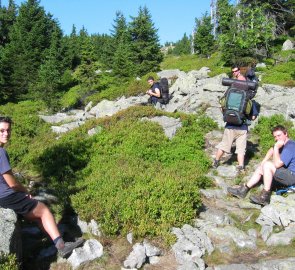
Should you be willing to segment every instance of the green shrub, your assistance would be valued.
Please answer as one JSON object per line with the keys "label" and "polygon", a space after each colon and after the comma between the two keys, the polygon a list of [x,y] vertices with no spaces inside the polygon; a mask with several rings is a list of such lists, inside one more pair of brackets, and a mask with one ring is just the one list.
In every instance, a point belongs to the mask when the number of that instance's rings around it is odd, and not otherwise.
{"label": "green shrub", "polygon": [[163,237],[167,242],[171,241],[169,231],[172,226],[179,226],[191,222],[201,204],[199,193],[199,188],[210,186],[212,182],[204,176],[210,163],[203,150],[204,146],[204,133],[210,129],[210,120],[208,127],[203,121],[198,121],[193,117],[184,117],[185,121],[184,127],[180,129],[172,140],[166,138],[161,127],[157,123],[139,120],[150,108],[140,107],[129,109],[113,118],[111,125],[107,125],[103,131],[93,137],[93,143],[90,149],[95,149],[90,156],[89,163],[80,175],[81,180],[77,182],[77,193],[71,196],[72,204],[75,210],[85,220],[95,219],[102,227],[103,231],[107,234],[115,235],[120,233],[125,234],[131,231],[138,237],[151,236]]}
{"label": "green shrub", "polygon": [[268,149],[274,145],[274,139],[271,132],[271,129],[277,125],[281,125],[285,126],[288,130],[288,133],[291,138],[295,138],[295,136],[294,129],[292,129],[293,125],[291,121],[287,121],[284,117],[283,115],[274,115],[270,117],[260,117],[259,120],[258,124],[254,128],[253,132],[258,135],[259,139],[259,144],[261,149],[262,155],[265,155]]}
{"label": "green shrub", "polygon": [[262,77],[263,83],[276,84],[284,86],[293,87],[295,86],[295,78],[294,74],[295,66],[295,61],[290,61],[285,63],[281,63],[269,68],[266,70],[264,70],[264,73]]}
{"label": "green shrub", "polygon": [[15,254],[8,254],[0,253],[0,269],[3,270],[17,270],[19,269],[19,265],[16,258]]}
{"label": "green shrub", "polygon": [[69,91],[65,93],[61,99],[61,107],[64,108],[72,108],[76,106],[78,102],[79,101],[81,88],[80,85],[76,85],[76,86],[71,87]]}
{"label": "green shrub", "polygon": [[42,103],[30,101],[25,101],[17,104],[9,103],[4,106],[1,106],[0,109],[1,113],[11,117],[13,121],[12,130],[11,140],[7,148],[10,156],[10,160],[13,167],[17,166],[28,152],[28,149],[36,137],[48,127],[38,115],[44,108]]}
{"label": "green shrub", "polygon": [[186,72],[193,70],[198,70],[203,67],[209,67],[211,71],[208,75],[213,76],[226,72],[224,68],[219,64],[220,62],[220,56],[218,53],[214,53],[209,59],[207,58],[202,58],[196,55],[171,56],[166,56],[161,64],[161,68],[162,70],[167,69],[178,69],[183,71]]}

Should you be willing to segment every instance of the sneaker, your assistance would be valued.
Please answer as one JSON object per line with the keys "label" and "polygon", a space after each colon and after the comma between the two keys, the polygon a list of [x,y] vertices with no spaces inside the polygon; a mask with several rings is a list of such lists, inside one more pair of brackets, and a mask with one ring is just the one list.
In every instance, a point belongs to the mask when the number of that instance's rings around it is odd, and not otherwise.
{"label": "sneaker", "polygon": [[78,238],[75,242],[65,242],[64,248],[58,250],[58,255],[63,258],[68,258],[71,254],[75,248],[82,246],[82,244],[86,241],[82,238]]}
{"label": "sneaker", "polygon": [[219,160],[214,159],[212,166],[215,170],[219,165]]}

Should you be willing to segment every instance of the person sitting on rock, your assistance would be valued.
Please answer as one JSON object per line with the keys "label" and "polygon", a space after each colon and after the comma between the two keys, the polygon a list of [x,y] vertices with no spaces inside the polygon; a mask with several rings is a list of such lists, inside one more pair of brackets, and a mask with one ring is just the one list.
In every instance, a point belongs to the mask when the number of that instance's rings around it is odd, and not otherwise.
{"label": "person sitting on rock", "polygon": [[9,157],[6,151],[3,147],[10,139],[12,122],[10,118],[6,117],[0,117],[0,207],[14,210],[15,213],[20,215],[29,220],[37,222],[41,227],[41,229],[48,233],[58,251],[58,254],[62,257],[66,257],[70,255],[73,249],[83,244],[84,240],[81,238],[75,242],[71,242],[65,243],[57,227],[54,217],[48,207],[43,203],[32,198],[28,191],[13,175],[9,160]]}
{"label": "person sitting on rock", "polygon": [[150,95],[149,102],[150,103],[154,105],[156,105],[159,100],[161,97],[161,95],[160,86],[158,82],[155,82],[154,78],[151,76],[149,76],[147,82],[148,80],[148,84],[152,87],[148,90],[147,90],[146,94]]}
{"label": "person sitting on rock", "polygon": [[229,193],[237,197],[241,198],[245,198],[249,190],[260,182],[261,178],[263,178],[264,188],[259,195],[254,195],[250,196],[251,202],[261,205],[266,205],[270,203],[271,189],[274,184],[278,184],[282,186],[290,186],[295,184],[295,141],[290,139],[289,139],[287,130],[284,126],[278,125],[272,129],[272,134],[276,142],[275,142],[274,146],[269,149],[266,155],[248,182],[237,187],[230,187],[227,189]]}

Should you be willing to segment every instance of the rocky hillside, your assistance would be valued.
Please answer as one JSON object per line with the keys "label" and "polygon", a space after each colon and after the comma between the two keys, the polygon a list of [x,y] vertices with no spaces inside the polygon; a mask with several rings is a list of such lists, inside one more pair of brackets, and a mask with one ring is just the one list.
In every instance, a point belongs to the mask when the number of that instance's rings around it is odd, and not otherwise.
{"label": "rocky hillside", "polygon": [[[51,269],[136,269],[199,270],[266,269],[294,269],[295,256],[293,240],[295,236],[295,210],[294,205],[295,193],[287,196],[273,195],[269,206],[262,207],[251,204],[247,198],[242,200],[231,197],[227,193],[227,187],[235,184],[239,181],[246,181],[259,161],[253,160],[247,161],[245,175],[238,175],[235,167],[228,156],[216,170],[211,169],[207,175],[214,180],[214,188],[201,190],[203,206],[193,225],[184,224],[179,228],[170,228],[177,241],[169,248],[164,248],[156,241],[152,243],[146,240],[135,243],[132,234],[121,240],[111,244],[103,239],[98,225],[93,220],[89,223],[75,219],[75,223],[81,232],[85,233],[90,238],[83,247],[79,248],[66,260],[59,260],[51,265]],[[174,82],[170,89],[172,97],[169,104],[155,109],[173,112],[197,113],[201,110],[214,119],[220,128],[224,125],[218,102],[219,97],[224,93],[227,87],[221,85],[221,79],[227,76],[223,74],[212,78],[208,76],[209,68],[204,68],[186,73],[176,70],[160,71],[159,76],[168,78]],[[134,105],[146,105],[148,96],[143,95],[129,98],[122,97],[114,101],[103,101],[94,106],[90,103],[82,110],[75,110],[48,116],[40,116],[46,121],[52,124],[52,130],[59,134],[65,132],[83,124],[87,119],[108,116]],[[269,116],[278,113],[295,122],[294,88],[286,88],[273,85],[260,85],[255,100],[261,104],[260,116]],[[10,228],[16,223],[16,219],[4,212],[0,212],[4,216],[0,220],[0,235],[6,234],[6,245],[3,251],[7,252],[14,239],[15,230]],[[158,122],[163,128],[167,137],[172,138],[177,130],[181,125],[181,121],[167,117],[157,117],[149,120]],[[206,152],[213,157],[215,145],[220,141],[222,134],[221,129],[210,132],[206,137]],[[39,260],[44,260],[52,255],[53,249],[40,250]],[[40,199],[47,200],[52,199],[48,193],[43,193]],[[97,259],[108,253],[107,263]],[[69,226],[60,224],[65,232],[69,231]],[[99,131],[94,129],[87,131],[90,135]],[[27,235],[34,235],[34,230],[26,231]]]}

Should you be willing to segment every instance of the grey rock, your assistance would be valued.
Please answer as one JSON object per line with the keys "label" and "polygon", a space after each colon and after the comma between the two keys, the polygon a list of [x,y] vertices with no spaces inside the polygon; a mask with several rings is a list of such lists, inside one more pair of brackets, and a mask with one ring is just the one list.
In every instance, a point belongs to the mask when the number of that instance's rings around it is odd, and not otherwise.
{"label": "grey rock", "polygon": [[256,66],[256,68],[266,68],[266,64],[264,63],[257,63]]}
{"label": "grey rock", "polygon": [[101,257],[103,254],[103,247],[100,242],[94,239],[91,239],[86,241],[82,247],[74,249],[71,255],[67,260],[71,265],[73,269],[77,269],[78,267],[84,263],[94,260]]}
{"label": "grey rock", "polygon": [[198,229],[186,224],[181,228],[173,228],[172,233],[176,235],[177,241],[172,247],[177,262],[181,265],[192,262],[196,262],[197,259],[202,257],[206,253],[211,254],[214,248],[210,240],[206,234]]}
{"label": "grey rock", "polygon": [[235,178],[237,176],[237,172],[235,166],[233,165],[228,166],[220,165],[217,169],[218,175],[226,178]]}
{"label": "grey rock", "polygon": [[160,261],[160,257],[158,256],[152,256],[148,258],[149,264],[154,265],[158,264]]}
{"label": "grey rock", "polygon": [[89,232],[88,227],[88,225],[86,221],[80,220],[79,216],[77,220],[77,225],[78,225],[82,233],[87,233]]}
{"label": "grey rock", "polygon": [[294,48],[294,45],[292,41],[288,39],[283,43],[282,50],[282,51],[291,50],[295,49]]}
{"label": "grey rock", "polygon": [[[204,270],[205,269],[205,265],[204,262],[199,264],[204,265],[204,267],[201,266],[200,268],[199,265],[196,263],[192,261],[189,262],[186,262],[183,264],[177,267],[177,270],[202,270],[200,269]],[[200,258],[199,260],[201,260]]]}
{"label": "grey rock", "polygon": [[157,75],[161,78],[165,77],[169,80],[176,78],[183,77],[181,76],[186,76],[186,73],[182,71],[181,71],[178,69],[172,69],[174,70],[170,69],[172,70],[164,70],[157,73]]}
{"label": "grey rock", "polygon": [[126,237],[128,242],[131,244],[133,243],[133,233],[128,233]]}
{"label": "grey rock", "polygon": [[14,211],[9,209],[0,208],[0,234],[1,238],[0,245],[0,252],[6,253],[7,254],[12,253],[16,254],[17,257],[20,261],[22,258],[22,245],[20,227],[17,221],[17,217]]}
{"label": "grey rock", "polygon": [[234,221],[226,214],[220,210],[212,209],[210,209],[200,213],[200,218],[211,222],[217,225],[229,225],[234,224]]}
{"label": "grey rock", "polygon": [[181,119],[176,119],[172,117],[162,116],[158,116],[160,117],[146,118],[147,117],[141,119],[143,120],[146,120],[158,123],[163,127],[165,135],[170,139],[175,135],[177,130],[180,128],[181,128],[182,124],[180,120]]}
{"label": "grey rock", "polygon": [[278,233],[274,233],[267,239],[266,243],[268,246],[287,245],[291,244],[292,241],[295,237],[295,224],[293,223],[292,223],[283,231]]}
{"label": "grey rock", "polygon": [[92,219],[88,225],[88,230],[89,228],[90,233],[96,236],[100,237],[102,234],[100,230],[100,227],[95,220]]}
{"label": "grey rock", "polygon": [[206,198],[210,199],[214,198],[221,199],[225,197],[227,193],[227,192],[221,189],[200,189],[200,193],[206,197]]}
{"label": "grey rock", "polygon": [[89,233],[94,235],[100,237],[102,233],[101,233],[99,224],[94,220],[93,219],[88,223],[84,221],[80,220],[79,216],[77,219],[77,224],[80,229],[82,233]]}
{"label": "grey rock", "polygon": [[256,239],[257,237],[257,231],[254,229],[249,229],[248,231],[248,235],[253,238]]}
{"label": "grey rock", "polygon": [[132,251],[124,262],[123,264],[125,268],[135,268],[137,269],[142,267],[142,265],[146,262],[147,256],[146,258],[145,247],[141,244],[138,243],[133,246],[133,250]]}
{"label": "grey rock", "polygon": [[251,237],[250,237],[244,232],[235,227],[231,226],[227,225],[229,226],[221,227],[215,227],[203,228],[205,229],[207,234],[212,241],[216,244],[217,243],[221,243],[229,245],[229,244],[234,243],[240,248],[243,248],[256,249],[256,240]]}
{"label": "grey rock", "polygon": [[261,236],[264,242],[265,241],[266,241],[271,234],[273,230],[273,226],[267,225],[263,225],[260,232]]}
{"label": "grey rock", "polygon": [[237,264],[221,265],[217,265],[213,267],[209,267],[205,269],[207,270],[238,270],[236,269],[243,270],[279,270],[277,269],[286,270],[294,270],[295,258],[288,258],[284,259],[281,259],[264,261],[259,263],[251,264]]}
{"label": "grey rock", "polygon": [[146,256],[151,257],[156,256],[160,256],[161,254],[161,250],[159,248],[152,245],[146,240],[144,240],[143,245],[145,249]]}

